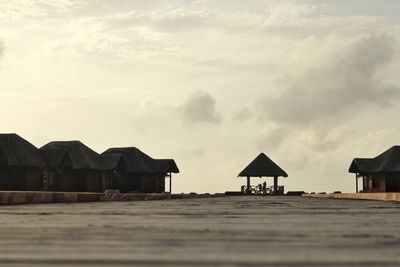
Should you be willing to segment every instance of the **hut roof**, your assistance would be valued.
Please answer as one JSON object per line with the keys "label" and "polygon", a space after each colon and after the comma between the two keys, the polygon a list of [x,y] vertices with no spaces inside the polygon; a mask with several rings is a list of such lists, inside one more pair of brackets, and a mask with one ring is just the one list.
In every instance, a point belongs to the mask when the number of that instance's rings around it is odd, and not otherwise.
{"label": "hut roof", "polygon": [[350,166],[349,171],[351,173],[366,173],[375,172],[376,166],[374,159],[368,158],[354,158]]}
{"label": "hut roof", "polygon": [[0,134],[0,165],[7,166],[31,167],[35,167],[46,168],[46,162],[41,154],[37,148],[26,140],[14,133],[9,134]]}
{"label": "hut roof", "polygon": [[389,149],[374,158],[365,158],[363,159],[359,158],[355,158],[350,165],[349,172],[354,173],[359,173],[392,172],[400,172],[400,146],[394,146]]}
{"label": "hut roof", "polygon": [[170,172],[179,173],[179,170],[174,160],[170,159],[154,159],[135,147],[122,147],[120,148],[111,148],[102,153],[102,155],[120,155],[125,163],[126,171],[130,172],[141,173],[156,173],[160,172],[165,173]]}
{"label": "hut roof", "polygon": [[73,169],[84,170],[108,170],[114,161],[106,159],[99,154],[88,147],[79,141],[55,141],[47,144],[40,148],[42,152],[48,163],[49,167],[60,167],[65,159],[68,158],[70,161]]}
{"label": "hut roof", "polygon": [[281,176],[286,177],[288,176],[286,172],[282,169],[267,156],[263,153],[262,153],[256,157],[250,164],[239,173],[238,177],[263,177],[261,176],[270,177]]}
{"label": "hut roof", "polygon": [[126,165],[122,156],[123,155],[115,154],[102,154],[104,167],[106,170],[110,170],[118,168],[121,168],[125,169],[126,167]]}
{"label": "hut roof", "polygon": [[173,159],[156,159],[156,161],[162,173],[163,172],[167,173],[170,172],[174,173],[178,173],[180,172],[178,167],[176,163]]}

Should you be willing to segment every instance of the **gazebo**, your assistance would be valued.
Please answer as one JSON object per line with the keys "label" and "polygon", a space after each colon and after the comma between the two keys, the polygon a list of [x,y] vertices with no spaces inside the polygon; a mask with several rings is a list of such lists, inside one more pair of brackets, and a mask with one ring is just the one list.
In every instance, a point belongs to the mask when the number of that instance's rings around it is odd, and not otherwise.
{"label": "gazebo", "polygon": [[288,174],[275,163],[266,155],[262,153],[256,157],[252,162],[239,173],[238,177],[247,177],[247,184],[246,193],[251,195],[251,186],[250,181],[251,177],[274,177],[273,192],[278,192],[278,177],[288,177]]}

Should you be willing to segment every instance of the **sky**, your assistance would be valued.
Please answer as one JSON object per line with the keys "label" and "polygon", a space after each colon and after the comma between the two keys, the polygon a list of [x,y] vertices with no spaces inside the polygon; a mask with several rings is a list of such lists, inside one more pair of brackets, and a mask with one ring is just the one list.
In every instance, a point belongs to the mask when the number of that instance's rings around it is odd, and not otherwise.
{"label": "sky", "polygon": [[[373,157],[400,142],[400,126],[397,122],[400,112],[400,60],[400,2],[396,0],[300,0],[296,1],[282,0],[170,0],[160,1],[118,0],[0,0],[0,93],[2,101],[0,107],[1,133],[16,132],[38,147],[55,140],[79,140],[100,153],[110,147],[135,146],[155,158],[174,158],[182,172],[173,177],[173,192],[223,192],[227,190],[239,190],[246,180],[236,175],[261,152],[265,153],[290,175],[279,180],[287,190],[354,192],[355,177],[347,171],[353,157]],[[255,177],[253,184],[265,181]]]}

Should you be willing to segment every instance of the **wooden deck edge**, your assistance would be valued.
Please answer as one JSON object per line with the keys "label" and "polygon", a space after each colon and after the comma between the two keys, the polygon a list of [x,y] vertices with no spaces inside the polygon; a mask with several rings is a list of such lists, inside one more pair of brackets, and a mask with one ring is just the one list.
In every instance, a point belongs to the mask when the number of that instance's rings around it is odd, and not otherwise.
{"label": "wooden deck edge", "polygon": [[400,193],[342,193],[338,194],[303,194],[302,197],[310,198],[331,199],[340,199],[359,200],[365,200],[386,201],[391,201],[400,202]]}
{"label": "wooden deck edge", "polygon": [[75,192],[52,192],[30,191],[0,191],[0,205],[32,204],[39,203],[43,204],[46,203],[67,203],[90,202],[99,202],[122,201],[142,201],[159,200],[182,199],[210,198],[215,197],[223,197],[223,194],[184,194],[152,193],[97,193]]}

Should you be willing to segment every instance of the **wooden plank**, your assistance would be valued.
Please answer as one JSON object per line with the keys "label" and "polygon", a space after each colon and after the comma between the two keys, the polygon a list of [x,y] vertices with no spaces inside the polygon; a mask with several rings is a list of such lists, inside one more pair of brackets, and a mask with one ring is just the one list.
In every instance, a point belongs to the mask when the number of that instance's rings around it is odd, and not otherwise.
{"label": "wooden plank", "polygon": [[96,266],[258,266],[400,266],[400,234],[398,230],[400,211],[397,204],[388,202],[335,200],[327,199],[313,199],[297,197],[246,197],[235,197],[186,199],[159,201],[73,203],[31,205],[3,206],[0,209],[0,265],[9,266]]}

